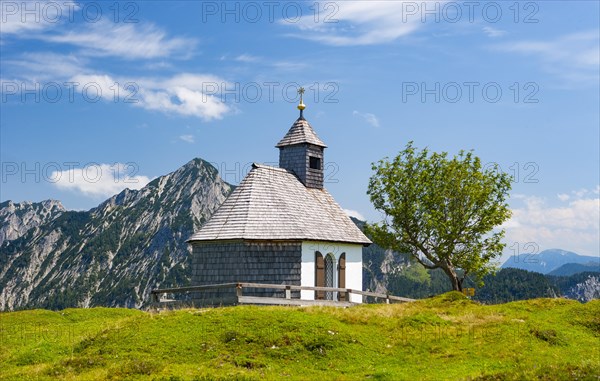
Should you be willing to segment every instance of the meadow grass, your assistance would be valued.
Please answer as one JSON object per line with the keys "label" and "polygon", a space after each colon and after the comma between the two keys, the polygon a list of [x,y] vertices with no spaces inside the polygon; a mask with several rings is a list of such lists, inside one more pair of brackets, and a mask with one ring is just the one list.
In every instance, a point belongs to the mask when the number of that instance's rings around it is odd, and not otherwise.
{"label": "meadow grass", "polygon": [[56,311],[35,310],[0,313],[0,380],[193,380],[306,380],[516,380],[531,379],[554,380],[600,380],[600,300],[584,304],[566,299],[539,299],[487,306],[470,301],[458,293],[449,293],[433,298],[405,304],[381,305],[364,305],[345,309],[330,307],[268,307],[244,306],[210,309],[189,309],[156,313],[125,309],[97,308]]}

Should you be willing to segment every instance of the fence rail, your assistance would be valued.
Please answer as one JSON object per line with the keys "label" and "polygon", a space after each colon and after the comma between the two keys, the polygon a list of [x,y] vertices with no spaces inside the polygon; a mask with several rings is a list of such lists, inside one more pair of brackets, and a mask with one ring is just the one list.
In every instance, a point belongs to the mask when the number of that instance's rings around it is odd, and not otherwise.
{"label": "fence rail", "polygon": [[[214,304],[257,304],[280,305],[318,305],[349,306],[357,304],[351,301],[351,294],[360,295],[364,303],[366,297],[373,298],[387,304],[391,303],[408,302],[414,301],[414,299],[406,298],[387,294],[344,288],[288,285],[236,282],[238,283],[228,283],[198,286],[159,289],[151,291],[151,301],[153,307],[169,304],[175,304],[180,301],[174,300],[161,300],[159,295],[168,294],[186,294],[192,292],[198,292],[228,289],[235,289],[235,295],[231,297],[219,299]],[[319,299],[314,300],[310,299],[292,298],[292,291],[317,291],[337,293],[337,300]],[[244,289],[263,289],[284,290],[284,297],[251,296],[242,294]]]}

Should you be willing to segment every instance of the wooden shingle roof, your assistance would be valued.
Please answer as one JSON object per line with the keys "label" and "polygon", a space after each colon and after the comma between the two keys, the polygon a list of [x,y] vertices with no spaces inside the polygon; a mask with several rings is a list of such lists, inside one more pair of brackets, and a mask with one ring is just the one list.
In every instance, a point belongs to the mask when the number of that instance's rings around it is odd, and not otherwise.
{"label": "wooden shingle roof", "polygon": [[293,173],[281,168],[253,164],[253,168],[206,224],[188,240],[188,242],[201,241],[246,239],[251,240],[298,240],[325,241],[345,243],[370,244],[371,242],[357,227],[325,189],[306,188]]}
{"label": "wooden shingle roof", "polygon": [[325,148],[327,147],[320,139],[310,125],[303,117],[297,119],[285,136],[281,140],[276,146],[278,148],[298,144],[307,143],[319,146]]}

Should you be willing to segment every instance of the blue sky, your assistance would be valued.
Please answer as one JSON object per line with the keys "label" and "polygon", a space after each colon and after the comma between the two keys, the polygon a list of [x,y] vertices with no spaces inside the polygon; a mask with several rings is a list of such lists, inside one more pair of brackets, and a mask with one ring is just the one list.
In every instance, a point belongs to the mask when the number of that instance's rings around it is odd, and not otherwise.
{"label": "blue sky", "polygon": [[599,5],[598,1],[479,2],[343,1],[235,2],[190,1],[104,2],[1,2],[1,71],[0,158],[2,165],[1,200],[34,201],[59,198],[68,209],[88,209],[125,187],[139,188],[151,179],[174,170],[197,156],[216,164],[227,181],[238,184],[251,162],[277,163],[276,144],[297,117],[296,86],[307,87],[305,116],[326,144],[327,187],[342,207],[373,222],[380,218],[365,195],[372,162],[396,154],[412,139],[416,146],[452,153],[471,148],[486,163],[495,163],[516,177],[510,201],[514,214],[507,227],[505,259],[512,254],[530,252],[532,241],[537,251],[557,247],[589,255],[599,255],[599,154],[600,98]]}

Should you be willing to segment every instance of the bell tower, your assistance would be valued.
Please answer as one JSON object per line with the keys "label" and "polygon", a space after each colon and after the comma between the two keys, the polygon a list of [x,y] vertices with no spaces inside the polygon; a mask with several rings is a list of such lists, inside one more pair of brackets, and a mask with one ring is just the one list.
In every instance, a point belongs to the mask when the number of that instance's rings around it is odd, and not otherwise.
{"label": "bell tower", "polygon": [[306,187],[310,188],[323,189],[324,175],[324,150],[326,146],[319,138],[304,117],[303,112],[306,107],[303,102],[303,95],[305,90],[301,87],[298,91],[300,95],[300,104],[296,107],[300,110],[300,115],[287,133],[276,146],[280,150],[279,155],[279,167],[286,169],[294,173]]}

